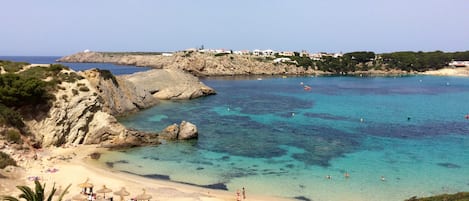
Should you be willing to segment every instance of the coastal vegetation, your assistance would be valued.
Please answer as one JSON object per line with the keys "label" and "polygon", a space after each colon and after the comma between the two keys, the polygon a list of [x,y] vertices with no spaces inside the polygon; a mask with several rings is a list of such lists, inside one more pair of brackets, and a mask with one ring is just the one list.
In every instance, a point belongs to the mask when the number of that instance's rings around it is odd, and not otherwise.
{"label": "coastal vegetation", "polygon": [[[11,143],[22,144],[21,134],[26,134],[25,127],[22,114],[29,113],[34,110],[36,113],[38,109],[49,110],[49,103],[53,98],[53,92],[60,88],[59,84],[63,82],[75,82],[83,78],[74,72],[62,71],[69,68],[59,64],[54,64],[44,67],[31,67],[29,63],[22,62],[0,61],[0,66],[7,72],[0,75],[0,126],[4,126],[8,128],[15,128],[13,129],[5,129],[0,132],[0,137]],[[84,92],[86,89],[82,88]]]}
{"label": "coastal vegetation", "polygon": [[[345,53],[342,57],[324,56],[319,59],[314,60],[306,56],[301,56],[295,52],[295,56],[286,57],[296,62],[297,67],[312,68],[328,72],[339,73],[344,72],[367,71],[372,69],[379,70],[399,70],[421,72],[429,70],[435,70],[440,69],[448,65],[453,60],[469,60],[469,51],[461,52],[452,52],[448,53],[440,51],[428,52],[415,52],[409,51],[378,54],[377,53],[365,51]],[[277,54],[276,58],[284,57]]]}
{"label": "coastal vegetation", "polygon": [[[57,189],[55,187],[55,183],[53,186],[48,196],[46,198],[46,184],[42,185],[39,181],[35,180],[35,186],[34,190],[27,186],[17,186],[17,187],[21,192],[21,193],[18,197],[18,198],[11,196],[0,196],[1,199],[7,201],[18,201],[21,199],[23,199],[27,201],[52,201],[53,198],[56,193]],[[56,201],[61,201],[67,192],[71,185],[68,185],[60,194],[57,198]]]}
{"label": "coastal vegetation", "polygon": [[446,194],[428,197],[422,198],[413,197],[405,201],[469,201],[469,192],[458,192],[460,193],[452,194]]}
{"label": "coastal vegetation", "polygon": [[4,169],[6,167],[11,165],[13,166],[17,166],[17,165],[16,161],[11,158],[10,155],[9,155],[5,153],[0,151],[0,169]]}
{"label": "coastal vegetation", "polygon": [[13,73],[13,72],[17,72],[23,68],[25,66],[29,64],[25,62],[13,62],[4,60],[0,60],[0,66],[2,66],[6,72]]}

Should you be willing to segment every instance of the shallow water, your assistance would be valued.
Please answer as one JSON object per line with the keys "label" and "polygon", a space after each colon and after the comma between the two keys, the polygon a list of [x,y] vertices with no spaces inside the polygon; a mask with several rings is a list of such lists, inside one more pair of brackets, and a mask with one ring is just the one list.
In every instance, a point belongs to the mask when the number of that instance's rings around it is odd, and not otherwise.
{"label": "shallow water", "polygon": [[[184,142],[169,142],[156,147],[137,148],[104,156],[100,159],[117,169],[143,175],[167,175],[171,180],[199,185],[224,184],[231,192],[246,186],[248,193],[288,197],[302,197],[313,200],[402,200],[415,195],[423,196],[469,190],[469,131],[469,121],[464,117],[469,111],[469,78],[411,76],[407,77],[322,77],[266,78],[262,80],[206,79],[205,83],[217,90],[218,95],[188,101],[164,102],[158,106],[119,120],[127,126],[148,131],[159,131],[167,125],[185,120],[195,123],[199,129],[199,140]],[[304,91],[301,82],[312,87],[311,91]],[[351,174],[349,179],[344,178],[344,172]],[[328,174],[332,179],[325,179]]]}

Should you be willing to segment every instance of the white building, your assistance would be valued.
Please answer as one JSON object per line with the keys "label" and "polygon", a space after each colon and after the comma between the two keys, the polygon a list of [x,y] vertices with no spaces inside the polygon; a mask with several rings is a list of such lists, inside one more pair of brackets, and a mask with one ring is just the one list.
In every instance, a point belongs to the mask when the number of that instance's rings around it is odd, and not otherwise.
{"label": "white building", "polygon": [[268,49],[267,50],[263,50],[262,53],[263,56],[273,56],[275,52],[274,50]]}
{"label": "white building", "polygon": [[279,63],[289,62],[293,61],[289,58],[277,58],[272,61],[275,63]]}
{"label": "white building", "polygon": [[252,52],[254,56],[260,56],[262,53],[262,51],[258,49],[254,49],[256,50],[252,50],[254,51]]}
{"label": "white building", "polygon": [[469,61],[451,61],[449,64],[449,66],[458,67],[469,67]]}
{"label": "white building", "polygon": [[288,51],[281,51],[280,53],[279,51],[279,56],[284,56],[289,57],[294,56],[294,52]]}

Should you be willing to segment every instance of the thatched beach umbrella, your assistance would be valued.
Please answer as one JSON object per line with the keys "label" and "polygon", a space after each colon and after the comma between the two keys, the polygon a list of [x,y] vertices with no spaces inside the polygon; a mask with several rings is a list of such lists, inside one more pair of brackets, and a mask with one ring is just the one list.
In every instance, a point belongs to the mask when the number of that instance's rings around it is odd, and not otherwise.
{"label": "thatched beach umbrella", "polygon": [[89,180],[89,178],[87,178],[84,183],[79,184],[78,186],[81,188],[83,188],[83,192],[86,193],[86,189],[88,188],[90,189],[90,193],[92,192],[93,184],[92,184],[88,182]]}
{"label": "thatched beach umbrella", "polygon": [[98,193],[103,193],[104,194],[104,198],[106,198],[105,195],[105,193],[109,193],[113,191],[112,190],[108,188],[104,185],[103,184],[103,188],[96,191]]}
{"label": "thatched beach umbrella", "polygon": [[88,196],[85,195],[85,194],[79,193],[81,194],[78,194],[72,197],[72,200],[82,201],[86,201],[88,200]]}
{"label": "thatched beach umbrella", "polygon": [[120,196],[121,199],[119,200],[123,201],[124,200],[124,196],[127,196],[131,194],[127,191],[126,191],[125,187],[123,187],[118,191],[114,192],[114,195],[116,195]]}
{"label": "thatched beach umbrella", "polygon": [[152,197],[151,195],[147,194],[146,195],[146,191],[147,190],[143,189],[142,188],[143,192],[142,194],[136,196],[135,198],[137,201],[142,200],[147,200],[149,201]]}

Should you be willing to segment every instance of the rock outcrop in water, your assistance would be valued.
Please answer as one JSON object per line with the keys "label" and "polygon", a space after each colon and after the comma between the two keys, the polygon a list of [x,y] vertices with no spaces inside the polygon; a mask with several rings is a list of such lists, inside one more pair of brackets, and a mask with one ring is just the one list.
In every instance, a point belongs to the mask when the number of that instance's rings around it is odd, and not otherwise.
{"label": "rock outcrop in water", "polygon": [[233,55],[215,56],[210,54],[192,53],[177,53],[172,56],[167,56],[151,54],[123,53],[86,52],[82,52],[63,57],[57,61],[64,62],[81,62],[104,63],[112,63],[126,65],[146,66],[148,67],[170,69],[180,69],[198,76],[233,75],[283,75],[314,74],[323,73],[325,72],[315,71],[310,69],[306,70],[303,68],[281,63],[275,64],[271,61],[264,61],[266,58],[241,55]]}
{"label": "rock outcrop in water", "polygon": [[155,98],[168,100],[171,99],[192,99],[197,98],[203,96],[211,95],[217,93],[213,89],[200,82],[198,78],[187,73],[181,70],[175,69],[154,69],[156,70],[145,71],[123,76],[126,80],[143,89],[152,93]]}
{"label": "rock outcrop in water", "polygon": [[183,121],[179,124],[181,125],[174,124],[167,127],[160,133],[160,138],[168,140],[177,140],[175,139],[184,140],[193,139],[198,137],[198,131],[196,126],[189,122]]}

